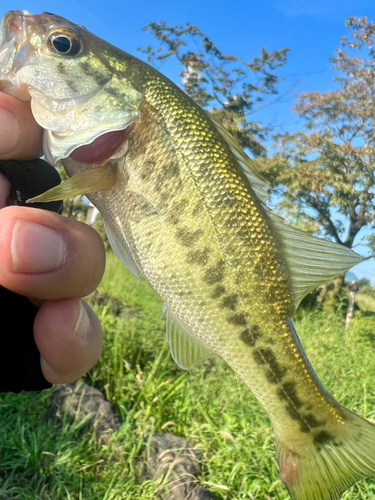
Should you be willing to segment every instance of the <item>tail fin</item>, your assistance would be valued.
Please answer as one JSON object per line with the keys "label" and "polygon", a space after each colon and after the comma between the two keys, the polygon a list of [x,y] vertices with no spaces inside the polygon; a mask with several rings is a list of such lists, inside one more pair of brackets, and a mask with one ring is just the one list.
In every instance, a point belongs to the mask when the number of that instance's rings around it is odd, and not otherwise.
{"label": "tail fin", "polygon": [[304,444],[292,449],[283,441],[282,436],[276,436],[276,446],[281,478],[288,490],[292,500],[339,500],[346,489],[362,478],[375,476],[375,426],[358,416],[343,408],[346,417],[345,422],[334,431],[330,430],[317,430],[314,436],[308,436],[309,441]]}

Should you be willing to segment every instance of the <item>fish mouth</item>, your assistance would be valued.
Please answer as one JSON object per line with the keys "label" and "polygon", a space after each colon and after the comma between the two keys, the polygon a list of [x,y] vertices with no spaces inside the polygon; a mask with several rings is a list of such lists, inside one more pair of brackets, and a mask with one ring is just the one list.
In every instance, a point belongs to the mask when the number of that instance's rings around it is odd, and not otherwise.
{"label": "fish mouth", "polygon": [[119,155],[118,153],[125,154],[127,150],[127,137],[133,126],[131,123],[125,130],[111,131],[99,136],[93,140],[90,144],[79,146],[67,157],[75,161],[84,164],[98,165],[104,163],[110,159]]}
{"label": "fish mouth", "polygon": [[17,86],[16,76],[19,69],[30,63],[35,56],[36,52],[34,48],[29,44],[27,33],[27,25],[26,18],[32,16],[28,11],[11,11],[3,16],[0,26],[0,90],[24,100],[29,100],[30,98],[23,88]]}

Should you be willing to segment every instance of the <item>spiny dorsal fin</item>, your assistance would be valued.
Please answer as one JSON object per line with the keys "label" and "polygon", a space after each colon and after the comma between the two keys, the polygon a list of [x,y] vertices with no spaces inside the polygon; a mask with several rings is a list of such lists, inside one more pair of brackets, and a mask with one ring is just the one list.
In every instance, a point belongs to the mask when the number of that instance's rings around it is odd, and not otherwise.
{"label": "spiny dorsal fin", "polygon": [[209,115],[208,114],[210,120],[211,120],[230,148],[231,151],[240,165],[243,172],[249,180],[251,186],[260,200],[266,202],[270,197],[270,191],[271,189],[269,185],[262,177],[255,164],[246,154],[242,149],[234,137],[218,122]]}
{"label": "spiny dorsal fin", "polygon": [[198,365],[210,357],[214,356],[214,354],[202,344],[189,332],[181,324],[172,312],[171,312],[165,304],[163,307],[163,315],[165,315],[167,324],[166,330],[167,334],[167,340],[170,344],[171,354],[174,360],[180,368],[187,370],[191,369]]}

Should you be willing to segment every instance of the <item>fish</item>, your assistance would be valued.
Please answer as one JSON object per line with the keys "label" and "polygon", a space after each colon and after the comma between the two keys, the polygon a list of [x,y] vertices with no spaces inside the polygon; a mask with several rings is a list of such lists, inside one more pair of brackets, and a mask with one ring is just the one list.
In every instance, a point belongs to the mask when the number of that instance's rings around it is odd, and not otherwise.
{"label": "fish", "polygon": [[31,200],[45,202],[85,193],[102,215],[112,250],[134,275],[144,277],[164,302],[167,336],[173,358],[182,369],[191,369],[213,355],[224,359],[255,395],[269,416],[275,431],[276,454],[282,480],[292,500],[337,500],[350,485],[362,478],[375,476],[375,426],[338,403],[321,384],[304,351],[293,324],[292,317],[302,298],[313,289],[357,264],[362,258],[344,246],[316,238],[290,226],[267,206],[269,188],[254,164],[225,129],[166,77],[149,65],[102,40],[81,26],[49,13],[33,15],[25,11],[12,11],[4,15],[0,29],[0,90],[23,100],[30,100],[34,117],[43,130],[44,156],[51,165],[61,160],[69,178],[65,183]]}

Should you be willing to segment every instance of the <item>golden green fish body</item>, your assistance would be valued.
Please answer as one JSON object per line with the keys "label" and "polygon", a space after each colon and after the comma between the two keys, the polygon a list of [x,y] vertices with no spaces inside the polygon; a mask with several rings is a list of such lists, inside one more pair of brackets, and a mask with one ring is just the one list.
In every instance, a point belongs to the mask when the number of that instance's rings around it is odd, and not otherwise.
{"label": "golden green fish body", "polygon": [[[44,130],[44,152],[51,162],[61,158],[71,180],[38,198],[38,202],[59,199],[67,194],[87,193],[103,216],[114,251],[133,272],[140,271],[167,305],[167,329],[172,352],[177,360],[201,359],[206,348],[224,359],[244,381],[266,409],[276,430],[276,444],[281,476],[293,500],[338,500],[348,486],[362,477],[375,475],[375,427],[338,404],[322,387],[302,349],[291,320],[296,305],[307,291],[358,262],[355,254],[334,244],[315,239],[285,225],[271,213],[260,196],[258,174],[247,164],[248,160],[223,130],[176,86],[153,68],[99,39],[79,26],[47,13],[37,16],[17,11],[4,16],[0,37],[0,87],[21,98],[26,87],[31,96],[34,116]],[[81,159],[103,145],[102,136],[117,145],[104,162]],[[56,37],[70,50],[59,54],[59,44],[53,45]],[[72,159],[78,151],[80,161]],[[195,354],[189,359],[190,348]]]}
{"label": "golden green fish body", "polygon": [[91,199],[120,239],[124,239],[142,273],[184,326],[207,347],[228,362],[257,396],[269,413],[276,428],[300,441],[300,433],[309,434],[313,441],[322,428],[341,419],[333,402],[327,398],[311,369],[288,321],[294,310],[286,262],[282,254],[282,245],[266,213],[230,150],[206,115],[177,89],[150,69],[148,78],[138,90],[144,93],[145,101],[141,111],[141,118],[129,134],[128,153],[121,167],[121,182],[110,195],[92,194]]}

